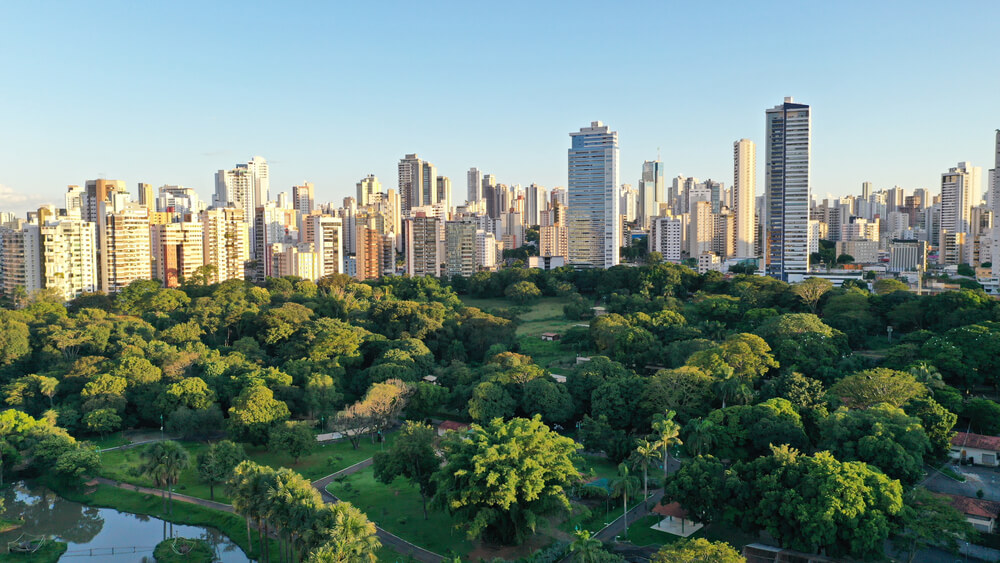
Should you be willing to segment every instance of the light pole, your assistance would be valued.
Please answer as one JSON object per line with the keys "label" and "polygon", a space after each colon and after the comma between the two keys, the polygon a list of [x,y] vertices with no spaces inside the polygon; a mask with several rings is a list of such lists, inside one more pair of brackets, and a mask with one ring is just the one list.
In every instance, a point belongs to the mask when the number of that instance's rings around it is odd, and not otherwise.
{"label": "light pole", "polygon": [[888,325],[887,327],[888,341],[890,345],[891,343],[891,336],[893,331],[893,327],[890,325]]}
{"label": "light pole", "polygon": [[164,440],[164,417],[162,413],[160,416],[160,425],[161,437],[161,441]]}

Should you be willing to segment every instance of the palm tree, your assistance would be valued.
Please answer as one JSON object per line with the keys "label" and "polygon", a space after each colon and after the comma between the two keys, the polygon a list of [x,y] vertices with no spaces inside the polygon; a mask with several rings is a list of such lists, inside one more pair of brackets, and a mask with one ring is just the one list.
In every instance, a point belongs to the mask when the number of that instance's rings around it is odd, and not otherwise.
{"label": "palm tree", "polygon": [[172,485],[177,483],[180,473],[190,466],[190,456],[184,447],[174,441],[165,441],[154,444],[142,452],[143,462],[141,468],[143,473],[150,477],[156,485],[164,489],[164,513],[168,507],[168,499],[172,502]]}
{"label": "palm tree", "polygon": [[715,438],[714,431],[716,424],[710,420],[704,419],[696,419],[688,422],[688,430],[687,439],[689,448],[695,448],[699,456],[703,454],[703,449],[712,446]]}
{"label": "palm tree", "polygon": [[652,442],[644,439],[639,442],[634,454],[636,461],[642,466],[643,474],[643,495],[644,503],[648,496],[648,467],[650,462],[654,459],[659,456],[660,452],[659,450],[660,446],[659,442]]}
{"label": "palm tree", "polygon": [[734,376],[730,376],[716,381],[716,389],[722,402],[722,408],[726,408],[727,404],[727,400],[731,400],[735,403],[746,404],[752,400],[754,393],[752,388],[748,386],[742,378]]}
{"label": "palm tree", "polygon": [[248,544],[252,552],[252,538],[250,529],[251,511],[251,507],[252,501],[249,494],[250,475],[255,470],[256,464],[248,460],[242,462],[235,467],[232,475],[226,484],[226,491],[231,500],[234,512],[244,517],[246,523]]}
{"label": "palm tree", "polygon": [[324,505],[321,517],[327,529],[325,533],[326,542],[312,552],[308,563],[353,563],[365,561],[373,563],[377,560],[377,552],[381,545],[375,534],[375,525],[360,511],[348,502],[342,502],[332,505]]}
{"label": "palm tree", "polygon": [[570,545],[570,551],[576,554],[572,560],[577,563],[597,563],[604,560],[604,552],[602,548],[602,542],[591,535],[590,531],[586,530],[579,530],[575,532],[576,537]]}
{"label": "palm tree", "polygon": [[637,478],[629,474],[629,470],[627,464],[621,463],[618,467],[618,477],[612,480],[610,484],[612,495],[616,498],[620,496],[623,500],[624,511],[623,515],[625,527],[625,535],[627,538],[628,524],[627,514],[628,510],[628,498],[636,494],[639,486],[639,483]]}
{"label": "palm tree", "polygon": [[673,411],[668,410],[661,418],[653,423],[653,429],[657,437],[657,443],[661,446],[662,450],[664,477],[665,484],[668,470],[669,454],[669,447],[672,445],[679,445],[683,443],[679,438],[681,425],[672,419],[677,414]]}
{"label": "palm tree", "polygon": [[921,361],[911,367],[908,371],[918,382],[922,383],[930,389],[937,389],[945,387],[941,373],[931,364]]}

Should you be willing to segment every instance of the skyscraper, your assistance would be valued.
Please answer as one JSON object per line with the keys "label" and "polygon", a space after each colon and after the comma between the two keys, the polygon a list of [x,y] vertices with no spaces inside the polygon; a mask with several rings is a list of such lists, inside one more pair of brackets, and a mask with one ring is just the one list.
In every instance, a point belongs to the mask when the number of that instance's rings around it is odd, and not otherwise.
{"label": "skyscraper", "polygon": [[809,226],[810,186],[811,113],[809,105],[795,103],[791,97],[786,97],[784,103],[766,111],[765,213],[767,239],[765,244],[766,274],[788,281],[790,275],[799,276],[807,274],[809,266],[809,247],[811,232]]}
{"label": "skyscraper", "polygon": [[374,204],[375,194],[381,193],[381,185],[375,174],[370,174],[357,183],[357,203],[359,207],[364,207]]}
{"label": "skyscraper", "polygon": [[990,195],[989,207],[993,210],[995,216],[1000,216],[1000,187],[1000,129],[997,129],[995,143],[995,161],[994,168],[989,171],[989,179],[990,183],[988,187]]}
{"label": "skyscraper", "polygon": [[398,164],[398,178],[401,201],[401,208],[404,213],[408,212],[411,208],[426,205],[431,205],[437,202],[436,177],[437,179],[436,168],[433,164],[421,160],[417,154],[407,154]]}
{"label": "skyscraper", "polygon": [[733,212],[735,224],[735,256],[743,258],[754,257],[754,216],[756,189],[756,145],[747,138],[734,142],[734,163],[733,204]]}
{"label": "skyscraper", "polygon": [[137,204],[128,203],[123,209],[113,211],[109,208],[105,211],[105,204],[99,205],[98,231],[100,235],[99,240],[99,289],[107,294],[116,293],[134,281],[152,278],[152,256],[149,215],[149,210]]}
{"label": "skyscraper", "polygon": [[599,121],[593,121],[590,126],[571,133],[571,147],[568,151],[568,199],[569,263],[578,267],[608,268],[618,264],[620,227],[618,188],[619,182],[618,159],[619,154],[618,135]]}
{"label": "skyscraper", "polygon": [[948,172],[941,174],[941,217],[939,227],[939,242],[941,246],[939,262],[947,264],[957,264],[967,261],[960,247],[965,235],[971,233],[971,209],[975,202],[973,198],[977,170],[966,162],[960,162],[957,167],[950,168]]}
{"label": "skyscraper", "polygon": [[532,226],[540,225],[541,217],[541,213],[547,209],[547,190],[543,187],[533,183],[525,191],[525,226]]}
{"label": "skyscraper", "polygon": [[310,182],[304,182],[303,185],[293,186],[292,206],[298,213],[300,217],[310,214],[314,208],[315,203],[314,194],[314,185]]}
{"label": "skyscraper", "polygon": [[482,192],[483,188],[482,186],[483,174],[478,168],[472,167],[467,174],[467,202],[479,201],[483,197]]}
{"label": "skyscraper", "polygon": [[435,202],[444,205],[446,213],[450,215],[452,207],[452,186],[450,178],[446,176],[436,176],[436,187]]}
{"label": "skyscraper", "polygon": [[203,257],[205,264],[215,266],[208,274],[208,283],[219,283],[231,279],[244,279],[246,266],[250,258],[249,222],[242,208],[216,207],[202,212],[204,242]]}
{"label": "skyscraper", "polygon": [[664,190],[664,172],[662,163],[658,160],[655,161],[644,161],[642,169],[642,173],[638,190],[638,206],[637,213],[639,225],[644,228],[650,227],[652,219],[659,215],[658,208],[658,203],[663,196]]}

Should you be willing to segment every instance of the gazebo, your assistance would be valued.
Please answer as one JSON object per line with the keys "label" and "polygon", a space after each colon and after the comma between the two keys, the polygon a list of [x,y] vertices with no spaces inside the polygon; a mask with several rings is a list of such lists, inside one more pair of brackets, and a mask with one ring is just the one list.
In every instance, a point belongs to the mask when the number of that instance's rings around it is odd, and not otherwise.
{"label": "gazebo", "polygon": [[682,508],[678,502],[674,502],[664,505],[659,503],[650,511],[664,517],[661,521],[651,527],[654,529],[683,537],[687,537],[703,527],[702,524],[692,520],[688,516],[687,511]]}

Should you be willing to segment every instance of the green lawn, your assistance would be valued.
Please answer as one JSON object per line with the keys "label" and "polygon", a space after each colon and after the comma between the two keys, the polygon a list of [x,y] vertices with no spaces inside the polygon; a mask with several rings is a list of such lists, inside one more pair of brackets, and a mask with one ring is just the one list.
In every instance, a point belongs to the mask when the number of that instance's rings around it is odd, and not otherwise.
{"label": "green lawn", "polygon": [[[302,457],[297,464],[286,454],[279,452],[268,452],[266,448],[246,446],[249,459],[275,468],[288,467],[298,472],[308,479],[315,480],[350,466],[368,458],[390,444],[395,437],[393,432],[386,436],[386,444],[372,444],[369,439],[362,439],[359,449],[355,450],[348,440],[319,445],[309,454]],[[101,453],[101,475],[107,478],[144,486],[154,486],[153,482],[140,472],[142,450],[150,446],[140,446],[133,448]],[[184,494],[206,499],[210,498],[209,487],[198,478],[196,463],[198,453],[208,448],[208,444],[197,442],[181,442],[191,455],[192,465],[182,473],[175,491]],[[224,486],[216,486],[214,500],[229,504],[229,498],[225,495]]]}
{"label": "green lawn", "polygon": [[519,324],[516,332],[521,352],[532,357],[535,363],[543,367],[553,367],[573,364],[575,360],[575,353],[563,349],[558,342],[541,341],[540,335],[546,332],[565,333],[567,329],[580,322],[566,319],[563,313],[563,307],[570,301],[559,297],[544,297],[531,304],[524,306],[517,306],[510,301],[503,299],[480,299],[463,297],[462,302],[466,305],[487,311],[495,309],[509,309],[521,312],[518,314]]}
{"label": "green lawn", "polygon": [[474,548],[474,543],[467,539],[464,531],[454,528],[459,522],[442,510],[429,510],[429,520],[424,520],[421,500],[418,491],[401,477],[388,486],[375,480],[371,467],[328,485],[330,493],[353,504],[368,515],[371,520],[383,528],[424,548],[440,554],[446,554],[451,551],[466,554]]}
{"label": "green lawn", "polygon": [[572,502],[572,513],[569,518],[559,524],[558,529],[570,534],[574,533],[578,529],[596,532],[615,520],[623,513],[623,506],[620,499],[612,499],[608,502],[602,500],[589,502],[585,505],[579,502]]}
{"label": "green lawn", "polygon": [[616,477],[618,473],[617,465],[606,457],[589,454],[580,454],[578,459],[574,464],[581,474],[585,481],[590,480],[592,474],[597,478],[603,478],[612,479]]}
{"label": "green lawn", "polygon": [[[678,541],[683,538],[682,537],[650,528],[664,518],[662,516],[654,514],[650,514],[629,525],[628,530],[628,541],[638,546],[646,546],[651,545],[660,546]],[[704,537],[704,528],[689,536],[691,538]]]}
{"label": "green lawn", "polygon": [[64,542],[49,541],[33,553],[14,553],[0,552],[0,563],[54,563],[58,561],[62,555],[68,548],[68,544]]}

